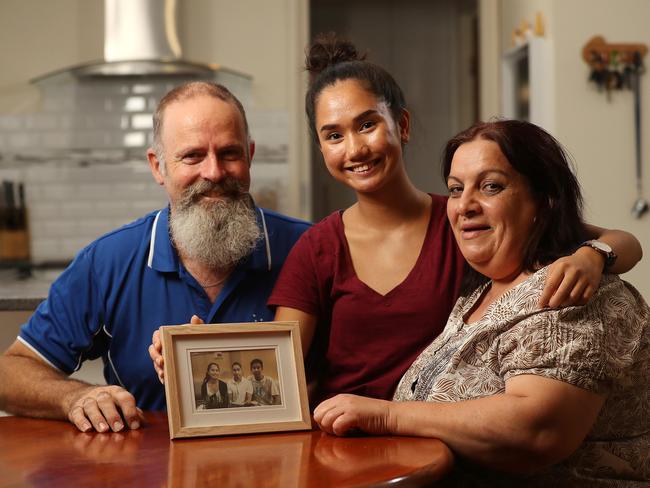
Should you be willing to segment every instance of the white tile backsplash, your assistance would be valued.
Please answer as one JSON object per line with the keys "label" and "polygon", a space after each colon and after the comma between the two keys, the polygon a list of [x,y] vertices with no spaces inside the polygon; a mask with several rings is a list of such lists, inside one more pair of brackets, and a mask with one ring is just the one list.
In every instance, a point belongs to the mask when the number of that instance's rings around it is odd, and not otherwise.
{"label": "white tile backsplash", "polygon": [[25,118],[25,129],[45,129],[50,130],[59,128],[58,127],[59,118],[56,114],[41,113],[37,114],[28,114]]}
{"label": "white tile backsplash", "polygon": [[[44,220],[49,220],[60,215],[61,215],[61,208],[60,207],[62,202],[48,202],[44,204],[35,205],[33,204],[30,206],[28,202],[29,218],[32,223]],[[34,226],[33,230],[37,230]]]}
{"label": "white tile backsplash", "polygon": [[10,134],[7,141],[10,146],[16,149],[28,148],[31,146],[36,146],[40,145],[40,138],[38,133],[22,132],[15,132]]}
{"label": "white tile backsplash", "polygon": [[64,149],[72,146],[72,134],[69,132],[59,131],[57,132],[43,132],[41,138],[41,147],[52,149]]}
{"label": "white tile backsplash", "polygon": [[144,147],[146,140],[146,134],[143,132],[129,132],[123,135],[123,145],[126,147]]}
{"label": "white tile backsplash", "polygon": [[127,112],[141,112],[146,109],[147,99],[142,96],[130,96],[132,97],[127,97],[125,101],[123,106],[123,110]]}
{"label": "white tile backsplash", "polygon": [[[35,238],[32,232],[31,239],[31,252],[32,258],[37,262],[58,261],[67,260],[72,256],[63,253],[60,239],[55,238],[41,237]],[[61,256],[67,256],[64,258]]]}
{"label": "white tile backsplash", "polygon": [[152,114],[148,113],[144,114],[136,114],[131,117],[131,127],[134,129],[152,129],[153,125]]}
{"label": "white tile backsplash", "polygon": [[131,204],[128,202],[122,201],[100,200],[94,202],[91,208],[91,213],[97,218],[117,218],[128,214],[130,210]]}
{"label": "white tile backsplash", "polygon": [[25,124],[25,120],[23,117],[12,115],[0,115],[0,130],[5,131],[16,130],[23,129]]}
{"label": "white tile backsplash", "polygon": [[98,237],[167,204],[166,194],[151,176],[145,160],[126,163],[79,165],[75,162],[34,164],[18,168],[3,168],[0,164],[0,179],[10,179],[24,182],[29,216],[32,258],[34,262],[65,261],[72,259],[80,249]]}

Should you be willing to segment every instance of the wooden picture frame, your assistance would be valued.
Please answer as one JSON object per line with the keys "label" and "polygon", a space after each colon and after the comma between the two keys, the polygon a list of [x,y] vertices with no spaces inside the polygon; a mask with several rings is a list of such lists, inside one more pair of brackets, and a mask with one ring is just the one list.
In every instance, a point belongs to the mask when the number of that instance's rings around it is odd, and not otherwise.
{"label": "wooden picture frame", "polygon": [[298,322],[250,323],[162,326],[161,332],[164,360],[165,387],[170,439],[203,436],[212,436],[311,429],[308,401]]}

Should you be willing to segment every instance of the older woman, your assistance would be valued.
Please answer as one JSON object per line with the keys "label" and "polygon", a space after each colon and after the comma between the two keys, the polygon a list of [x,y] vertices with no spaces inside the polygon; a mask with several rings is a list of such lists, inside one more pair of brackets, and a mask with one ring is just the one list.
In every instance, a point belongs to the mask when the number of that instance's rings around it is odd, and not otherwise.
{"label": "older woman", "polygon": [[462,458],[496,471],[537,472],[537,481],[546,483],[552,480],[650,479],[650,379],[650,309],[633,287],[613,275],[605,275],[589,304],[555,309],[537,307],[551,261],[580,247],[587,234],[581,215],[581,194],[561,146],[547,133],[533,124],[516,121],[481,123],[456,136],[446,145],[444,171],[449,190],[447,213],[460,250],[473,269],[471,284],[460,296],[441,335],[424,351],[401,379],[393,403],[343,394],[325,401],[316,408],[314,417],[323,430],[340,435],[356,427],[367,432],[430,436],[441,438]]}

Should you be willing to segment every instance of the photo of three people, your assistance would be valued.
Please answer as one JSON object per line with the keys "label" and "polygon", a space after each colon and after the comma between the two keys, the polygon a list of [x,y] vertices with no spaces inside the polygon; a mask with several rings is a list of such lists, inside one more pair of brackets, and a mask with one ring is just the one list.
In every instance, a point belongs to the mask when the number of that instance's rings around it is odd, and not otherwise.
{"label": "photo of three people", "polygon": [[192,371],[195,406],[197,410],[204,410],[221,408],[254,407],[282,404],[278,375],[276,353],[274,348],[247,350],[190,352],[190,359]]}

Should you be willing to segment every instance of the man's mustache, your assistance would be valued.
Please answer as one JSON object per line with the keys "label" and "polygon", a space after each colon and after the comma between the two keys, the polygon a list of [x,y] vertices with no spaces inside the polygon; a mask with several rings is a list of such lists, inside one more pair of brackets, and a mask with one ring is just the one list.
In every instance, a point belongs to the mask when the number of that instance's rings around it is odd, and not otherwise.
{"label": "man's mustache", "polygon": [[217,195],[227,200],[237,200],[249,194],[243,186],[238,180],[233,178],[227,178],[219,182],[213,182],[206,180],[201,180],[187,188],[183,193],[181,199],[181,206],[190,205],[199,201],[204,195]]}

